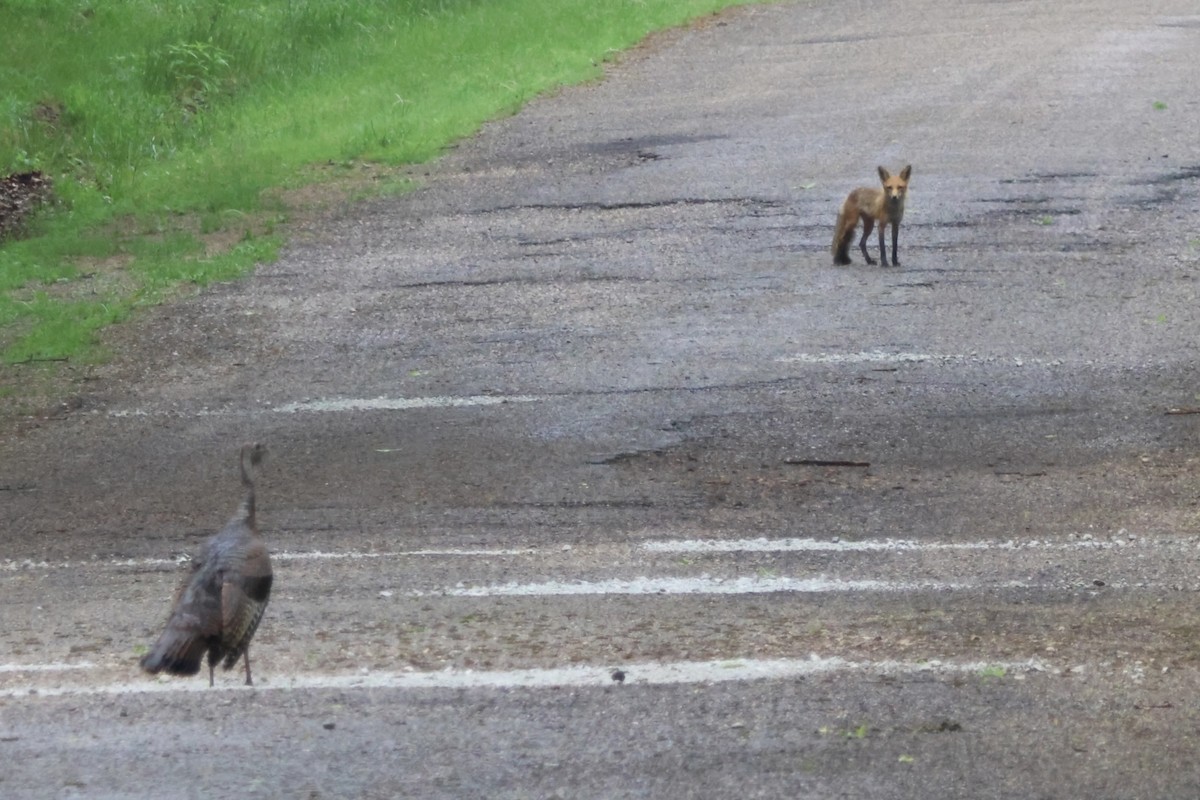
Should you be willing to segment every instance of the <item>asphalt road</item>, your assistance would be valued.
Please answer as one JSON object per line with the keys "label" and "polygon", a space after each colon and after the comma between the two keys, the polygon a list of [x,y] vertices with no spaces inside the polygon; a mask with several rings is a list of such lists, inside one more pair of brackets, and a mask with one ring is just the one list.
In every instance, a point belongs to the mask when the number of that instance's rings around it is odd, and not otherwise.
{"label": "asphalt road", "polygon": [[[743,9],[652,40],[612,68],[607,79],[532,103],[424,169],[412,194],[354,205],[300,230],[281,261],[112,333],[119,355],[55,415],[6,433],[0,443],[0,609],[0,797],[1180,798],[1200,796],[1197,431],[1200,109],[1196,88],[1200,17],[1193,2],[906,2],[809,2]],[[272,448],[259,488],[260,514],[276,565],[276,590],[252,650],[258,686],[141,677],[135,662],[162,622],[185,554],[233,513],[239,499],[233,456],[251,438]],[[849,190],[910,162],[914,169],[897,268],[832,265],[829,249],[836,208]]]}

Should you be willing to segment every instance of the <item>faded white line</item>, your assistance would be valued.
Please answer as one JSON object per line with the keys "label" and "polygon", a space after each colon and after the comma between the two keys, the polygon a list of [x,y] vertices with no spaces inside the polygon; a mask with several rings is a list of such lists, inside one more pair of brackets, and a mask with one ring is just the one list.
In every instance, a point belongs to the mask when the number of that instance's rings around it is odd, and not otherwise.
{"label": "faded white line", "polygon": [[270,409],[277,413],[363,411],[386,410],[409,410],[431,408],[450,408],[500,405],[510,403],[530,403],[540,401],[544,397],[527,395],[477,395],[464,397],[444,396],[427,397],[397,398],[381,397],[369,399],[359,399],[349,398],[318,400],[290,403]]}
{"label": "faded white line", "polygon": [[[531,403],[546,400],[545,396],[525,395],[498,395],[408,397],[336,398],[292,402],[276,406],[266,404],[254,409],[235,408],[217,409],[206,408],[191,412],[191,416],[230,416],[267,413],[295,414],[308,412],[401,411],[411,410],[493,406],[514,403]],[[171,410],[151,411],[144,409],[114,409],[107,412],[110,417],[178,416],[180,412]]]}
{"label": "faded white line", "polygon": [[932,362],[937,363],[994,363],[1018,366],[1032,365],[1037,366],[1061,366],[1064,362],[1060,359],[1029,358],[1016,356],[981,356],[977,354],[949,354],[906,352],[888,352],[877,350],[852,353],[801,353],[790,356],[782,356],[775,360],[780,363],[825,364],[833,365],[874,363],[891,364]]}
{"label": "faded white line", "polygon": [[[339,552],[313,551],[309,552],[294,552],[284,551],[271,554],[271,560],[279,562],[315,560],[363,560],[418,557],[494,557],[528,555],[538,552],[533,548],[521,549],[506,548],[488,549],[459,549],[447,548],[378,552],[345,551]],[[175,567],[188,562],[191,556],[183,555],[175,558],[118,559],[105,561],[93,560],[74,562],[53,562],[26,560],[22,561],[8,560],[0,564],[0,569],[5,571],[71,569],[87,566],[142,568],[155,567]]]}
{"label": "faded white line", "polygon": [[798,551],[837,552],[885,552],[963,550],[1012,550],[1035,549],[1057,550],[1072,549],[1107,549],[1127,547],[1138,544],[1139,540],[1119,539],[1107,540],[1083,539],[1061,542],[1025,540],[959,542],[935,542],[897,539],[848,541],[838,539],[824,540],[809,538],[791,538],[769,539],[764,537],[752,539],[687,539],[651,540],[640,543],[641,549],[648,552],[667,553],[793,552]]}
{"label": "faded white line", "polygon": [[[1194,549],[1200,546],[1200,537],[1163,540],[1132,536],[1121,532],[1113,539],[1094,539],[1086,535],[1065,541],[1012,539],[1003,541],[945,542],[904,539],[873,539],[854,541],[797,537],[738,539],[650,539],[635,545],[644,552],[670,554],[674,553],[711,554],[747,552],[910,552],[960,550],[968,551],[1075,550],[1102,550],[1136,548],[1160,550]],[[283,551],[271,554],[272,559],[280,562],[297,561],[373,560],[430,557],[461,558],[482,558],[536,556],[552,552],[562,554],[562,548],[433,548],[399,551],[315,551],[301,552]],[[171,558],[157,558],[69,561],[56,562],[11,559],[0,562],[0,571],[76,569],[80,567],[137,568],[175,567],[188,561],[190,556],[182,554]],[[581,553],[589,548],[579,546]]]}
{"label": "faded white line", "polygon": [[0,673],[58,672],[64,671],[92,669],[95,665],[90,662],[64,663],[59,662],[38,664],[0,664]]}
{"label": "faded white line", "polygon": [[[0,697],[28,699],[63,696],[236,691],[282,691],[336,689],[498,689],[614,686],[611,667],[579,666],[558,668],[488,671],[450,669],[434,672],[376,672],[334,675],[302,675],[274,680],[261,677],[254,688],[230,681],[210,688],[204,679],[162,679],[88,686],[12,687],[0,689]],[[937,675],[975,673],[988,676],[1021,678],[1030,673],[1060,671],[1037,658],[1017,661],[852,661],[838,657],[812,656],[805,659],[738,659],[684,662],[621,664],[625,685],[659,685],[717,683],[778,680],[833,673],[861,673],[875,675],[932,674]]]}
{"label": "faded white line", "polygon": [[123,559],[103,561],[93,560],[74,562],[65,561],[61,562],[55,562],[24,560],[7,560],[0,564],[0,570],[9,571],[67,569],[98,566],[109,567],[126,567],[137,568],[167,566],[177,566],[190,560],[186,555],[170,559],[155,558],[137,559]]}
{"label": "faded white line", "polygon": [[475,555],[486,558],[498,557],[498,555],[531,555],[537,552],[534,548],[518,549],[449,549],[425,549],[425,551],[400,551],[380,553],[361,553],[353,551],[341,553],[327,553],[318,551],[310,553],[271,553],[271,560],[286,561],[304,561],[378,559],[422,557],[420,555],[444,555],[451,558]]}
{"label": "faded white line", "polygon": [[[514,583],[486,586],[459,586],[430,591],[412,591],[407,596],[419,597],[436,596],[471,597],[602,595],[677,595],[748,594],[786,592],[801,593],[946,591],[981,587],[977,584],[961,584],[930,582],[895,582],[876,580],[839,580],[822,577],[812,578],[768,577],[749,576],[726,578],[703,575],[698,577],[643,577],[597,581],[553,581],[526,584]],[[995,588],[1020,588],[1025,584],[997,584]]]}

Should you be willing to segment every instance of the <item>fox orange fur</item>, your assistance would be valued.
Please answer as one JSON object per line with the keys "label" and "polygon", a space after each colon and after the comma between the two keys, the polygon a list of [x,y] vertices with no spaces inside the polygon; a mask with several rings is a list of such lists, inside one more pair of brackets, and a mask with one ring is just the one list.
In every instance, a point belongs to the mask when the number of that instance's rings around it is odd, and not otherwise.
{"label": "fox orange fur", "polygon": [[898,230],[903,217],[911,165],[906,165],[896,177],[882,166],[878,167],[882,188],[859,187],[850,192],[839,213],[833,240],[832,250],[835,264],[842,265],[851,263],[848,251],[860,218],[863,224],[863,232],[858,245],[867,263],[872,265],[876,263],[868,253],[866,242],[876,224],[880,227],[878,235],[881,262],[886,266],[888,262],[885,244],[885,231],[888,225],[892,225],[892,266],[899,266],[898,255]]}

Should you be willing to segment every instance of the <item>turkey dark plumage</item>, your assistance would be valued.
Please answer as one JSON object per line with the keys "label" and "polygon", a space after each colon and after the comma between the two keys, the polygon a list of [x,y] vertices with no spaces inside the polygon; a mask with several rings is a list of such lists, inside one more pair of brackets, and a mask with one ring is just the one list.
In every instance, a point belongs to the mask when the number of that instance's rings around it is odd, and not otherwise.
{"label": "turkey dark plumage", "polygon": [[257,531],[255,515],[255,495],[252,471],[261,461],[267,449],[261,443],[241,448],[239,465],[246,496],[236,515],[201,547],[191,564],[191,571],[180,588],[164,631],[139,664],[148,672],[193,675],[199,672],[202,660],[207,653],[211,687],[215,665],[222,662],[225,669],[230,669],[241,656],[245,663],[245,684],[252,685],[248,648],[268,603],[273,577],[268,552]]}

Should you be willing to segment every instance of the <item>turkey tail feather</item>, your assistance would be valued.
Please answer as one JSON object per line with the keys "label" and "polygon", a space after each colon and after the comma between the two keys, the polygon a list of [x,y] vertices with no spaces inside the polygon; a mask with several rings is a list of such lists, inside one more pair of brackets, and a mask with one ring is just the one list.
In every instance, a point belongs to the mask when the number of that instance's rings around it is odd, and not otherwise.
{"label": "turkey tail feather", "polygon": [[200,670],[202,661],[209,644],[199,637],[189,636],[168,628],[151,649],[140,661],[140,666],[151,675],[165,672],[176,675],[196,675]]}

